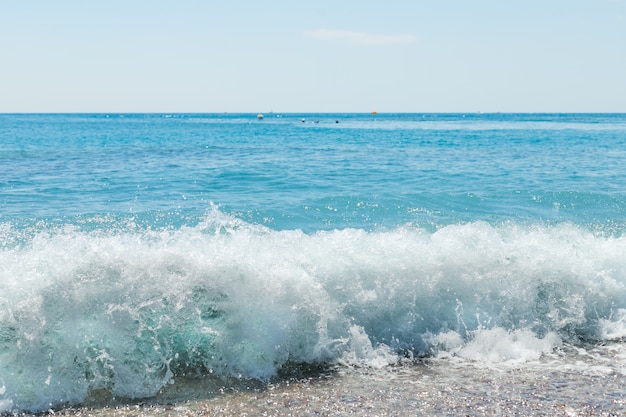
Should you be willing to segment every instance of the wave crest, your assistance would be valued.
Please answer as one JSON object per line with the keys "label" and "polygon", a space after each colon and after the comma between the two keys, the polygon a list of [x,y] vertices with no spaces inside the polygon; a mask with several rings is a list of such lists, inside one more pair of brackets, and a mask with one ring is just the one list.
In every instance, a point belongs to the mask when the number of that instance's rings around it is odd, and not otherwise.
{"label": "wave crest", "polygon": [[[622,337],[626,303],[626,238],[598,236],[569,223],[549,227],[508,224],[496,227],[482,222],[446,226],[434,232],[408,227],[382,232],[347,229],[306,234],[298,230],[276,231],[243,222],[215,210],[198,226],[167,230],[129,228],[83,231],[76,227],[45,228],[27,235],[5,224],[0,230],[0,397],[1,411],[46,409],[55,404],[81,402],[91,391],[104,389],[120,397],[149,397],[174,378],[198,372],[266,380],[293,363],[384,366],[402,355],[419,356],[448,352],[474,360],[532,358],[565,342],[577,344]],[[499,340],[514,338],[523,354],[503,350]]]}

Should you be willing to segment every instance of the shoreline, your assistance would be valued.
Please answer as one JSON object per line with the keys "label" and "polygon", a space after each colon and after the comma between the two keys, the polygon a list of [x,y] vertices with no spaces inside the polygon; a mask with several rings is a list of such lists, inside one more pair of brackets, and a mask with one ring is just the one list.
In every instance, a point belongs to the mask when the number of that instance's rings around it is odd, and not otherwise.
{"label": "shoreline", "polygon": [[[539,366],[528,369],[524,366],[507,368],[478,366],[474,364],[439,361],[426,361],[400,364],[378,369],[370,368],[340,368],[335,372],[312,375],[298,379],[286,379],[267,384],[244,381],[237,387],[217,386],[215,379],[184,381],[168,386],[154,398],[132,404],[90,405],[61,409],[42,414],[71,417],[86,416],[108,417],[155,416],[334,416],[340,415],[373,416],[505,415],[532,416],[613,416],[626,415],[626,395],[623,391],[626,381],[626,375],[617,371],[589,372],[561,363],[557,370],[551,365],[542,370]],[[36,414],[17,414],[30,417]]]}

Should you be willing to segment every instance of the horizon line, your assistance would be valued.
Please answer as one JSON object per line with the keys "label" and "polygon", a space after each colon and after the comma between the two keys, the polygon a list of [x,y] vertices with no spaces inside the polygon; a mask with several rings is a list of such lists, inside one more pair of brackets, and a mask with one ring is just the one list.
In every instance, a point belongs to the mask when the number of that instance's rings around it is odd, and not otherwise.
{"label": "horizon line", "polygon": [[210,114],[214,115],[235,114],[256,115],[273,114],[277,115],[288,114],[292,115],[313,114],[353,114],[376,115],[401,114],[455,114],[462,115],[466,114],[477,115],[483,114],[487,115],[494,114],[626,114],[626,111],[332,111],[328,112],[320,111],[288,111],[284,112],[270,111],[266,112],[244,111],[22,111],[10,112],[0,111],[0,115],[70,115],[74,114],[79,115],[122,115],[126,114],[133,115],[175,115],[198,114]]}

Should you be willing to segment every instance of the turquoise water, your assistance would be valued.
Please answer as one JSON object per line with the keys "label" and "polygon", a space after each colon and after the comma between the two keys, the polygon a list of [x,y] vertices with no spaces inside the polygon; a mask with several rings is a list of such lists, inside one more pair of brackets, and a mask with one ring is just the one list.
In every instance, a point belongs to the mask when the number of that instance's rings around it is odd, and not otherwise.
{"label": "turquoise water", "polygon": [[285,368],[300,364],[384,366],[404,357],[459,357],[500,362],[531,360],[567,346],[586,348],[589,344],[614,343],[621,348],[626,326],[626,114],[266,114],[262,120],[251,114],[130,114],[0,115],[0,411],[43,410],[63,404],[78,404],[100,389],[124,398],[148,398],[181,375],[208,374],[267,380]]}
{"label": "turquoise water", "polygon": [[269,115],[260,122],[252,115],[5,115],[1,116],[0,221],[22,224],[44,220],[64,224],[104,215],[133,218],[143,223],[178,227],[195,223],[214,205],[249,222],[263,224],[276,230],[301,229],[307,232],[352,227],[374,230],[411,223],[424,228],[470,221],[572,222],[585,225],[616,223],[618,230],[626,217],[623,208],[626,185],[626,118],[622,115],[317,115]]}

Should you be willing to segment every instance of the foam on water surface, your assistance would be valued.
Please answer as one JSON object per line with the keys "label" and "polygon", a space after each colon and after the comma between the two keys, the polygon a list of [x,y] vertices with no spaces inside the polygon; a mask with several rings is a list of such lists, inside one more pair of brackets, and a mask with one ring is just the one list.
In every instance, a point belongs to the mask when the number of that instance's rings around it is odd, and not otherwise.
{"label": "foam on water surface", "polygon": [[76,226],[42,226],[27,233],[3,224],[0,259],[0,394],[3,410],[38,410],[65,403],[80,403],[93,391],[106,390],[118,397],[135,398],[150,397],[181,376],[208,374],[267,380],[289,364],[336,364],[381,367],[395,362],[403,356],[422,357],[445,355],[483,363],[522,363],[539,359],[564,345],[580,346],[623,339],[626,304],[626,239],[602,236],[568,223],[553,226],[491,225],[481,222],[446,226],[434,232],[409,226],[385,231],[346,229],[307,234],[297,230],[278,231],[242,221],[214,209],[198,226],[155,230],[140,227],[85,231]]}

